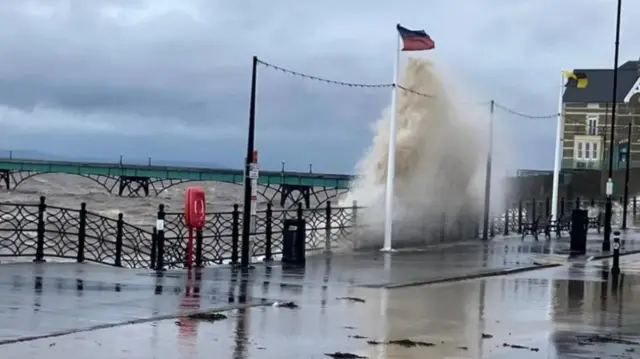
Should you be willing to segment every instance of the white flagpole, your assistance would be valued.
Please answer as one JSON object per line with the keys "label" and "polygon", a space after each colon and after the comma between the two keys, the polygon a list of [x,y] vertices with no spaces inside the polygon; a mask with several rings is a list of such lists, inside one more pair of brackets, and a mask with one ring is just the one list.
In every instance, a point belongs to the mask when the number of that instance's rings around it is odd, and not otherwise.
{"label": "white flagpole", "polygon": [[389,131],[388,154],[388,160],[386,184],[385,205],[384,238],[384,245],[381,251],[392,251],[392,232],[393,210],[394,188],[395,169],[396,141],[396,116],[397,108],[396,104],[397,100],[397,85],[399,68],[400,46],[400,37],[396,30],[397,42],[397,47],[394,59],[393,83],[391,101]]}
{"label": "white flagpole", "polygon": [[563,137],[562,135],[563,119],[562,113],[563,109],[563,97],[565,77],[563,72],[561,70],[561,76],[562,78],[559,92],[558,107],[558,113],[556,133],[555,153],[554,162],[554,166],[552,186],[551,220],[557,220],[558,216],[557,212],[558,206],[559,177],[563,155]]}

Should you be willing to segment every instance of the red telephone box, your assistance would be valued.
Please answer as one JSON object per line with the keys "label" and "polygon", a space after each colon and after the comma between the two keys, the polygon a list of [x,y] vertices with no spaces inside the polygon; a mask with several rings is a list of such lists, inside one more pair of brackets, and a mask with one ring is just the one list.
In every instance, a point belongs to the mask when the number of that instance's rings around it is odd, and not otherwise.
{"label": "red telephone box", "polygon": [[191,268],[193,259],[193,229],[201,229],[204,227],[206,220],[206,205],[204,188],[199,187],[188,187],[185,193],[184,218],[184,222],[188,229],[187,258],[186,258],[188,267]]}

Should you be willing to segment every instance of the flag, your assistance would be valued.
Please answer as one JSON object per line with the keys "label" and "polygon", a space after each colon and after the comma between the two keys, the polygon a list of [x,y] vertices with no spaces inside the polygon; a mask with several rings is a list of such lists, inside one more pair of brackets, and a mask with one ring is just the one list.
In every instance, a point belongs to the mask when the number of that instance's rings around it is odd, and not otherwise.
{"label": "flag", "polygon": [[397,24],[397,28],[399,35],[402,39],[403,45],[402,51],[415,51],[430,50],[435,48],[435,43],[427,33],[423,30],[410,30],[401,26],[400,24]]}
{"label": "flag", "polygon": [[588,79],[586,73],[582,72],[568,71],[562,71],[562,72],[566,78],[575,80],[575,82],[570,81],[567,83],[567,87],[571,86],[572,87],[574,86],[578,88],[586,88],[588,84]]}

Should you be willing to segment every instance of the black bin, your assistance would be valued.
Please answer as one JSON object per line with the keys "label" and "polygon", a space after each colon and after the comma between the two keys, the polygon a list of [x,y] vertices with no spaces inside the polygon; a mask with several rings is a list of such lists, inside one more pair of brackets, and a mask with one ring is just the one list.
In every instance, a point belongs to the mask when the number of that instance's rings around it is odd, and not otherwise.
{"label": "black bin", "polygon": [[585,255],[586,253],[588,224],[588,211],[576,209],[572,211],[571,223],[570,242],[570,255]]}
{"label": "black bin", "polygon": [[305,256],[306,246],[306,224],[304,220],[300,219],[285,219],[283,226],[282,259],[282,264],[297,265],[305,265],[306,260]]}

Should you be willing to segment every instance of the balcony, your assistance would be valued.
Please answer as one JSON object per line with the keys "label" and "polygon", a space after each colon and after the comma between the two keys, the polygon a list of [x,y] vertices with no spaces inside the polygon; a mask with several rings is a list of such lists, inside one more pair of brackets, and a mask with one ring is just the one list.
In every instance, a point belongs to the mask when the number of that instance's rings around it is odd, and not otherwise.
{"label": "balcony", "polygon": [[[562,169],[590,170],[608,170],[608,161],[590,161],[570,159],[564,159],[562,162]],[[614,161],[613,169],[616,170],[624,169],[626,165],[624,160],[620,161]],[[631,161],[631,168],[640,168],[640,161]]]}
{"label": "balcony", "polygon": [[567,159],[562,160],[562,169],[567,169],[590,170],[602,170],[604,161],[594,160],[583,160]]}

